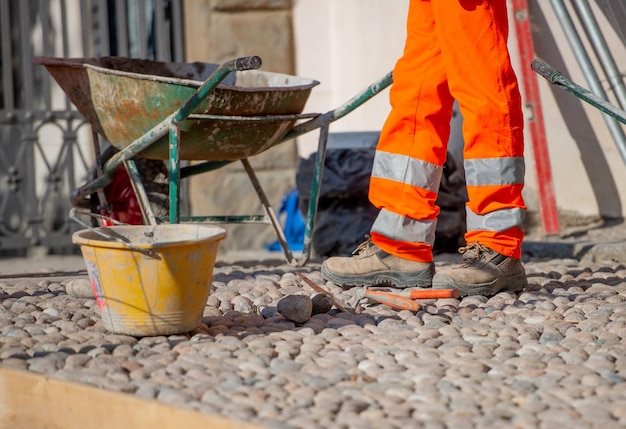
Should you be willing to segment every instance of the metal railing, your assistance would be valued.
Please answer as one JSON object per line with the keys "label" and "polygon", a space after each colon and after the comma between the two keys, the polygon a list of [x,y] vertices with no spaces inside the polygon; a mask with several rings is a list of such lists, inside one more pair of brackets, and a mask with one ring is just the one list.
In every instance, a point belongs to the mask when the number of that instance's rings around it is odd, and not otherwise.
{"label": "metal railing", "polygon": [[182,0],[0,0],[0,255],[24,254],[38,247],[54,253],[72,250],[71,236],[77,225],[69,220],[70,192],[87,178],[94,161],[91,129],[43,67],[32,65],[33,56],[84,57],[113,55],[169,61],[182,61],[184,57],[182,19]]}

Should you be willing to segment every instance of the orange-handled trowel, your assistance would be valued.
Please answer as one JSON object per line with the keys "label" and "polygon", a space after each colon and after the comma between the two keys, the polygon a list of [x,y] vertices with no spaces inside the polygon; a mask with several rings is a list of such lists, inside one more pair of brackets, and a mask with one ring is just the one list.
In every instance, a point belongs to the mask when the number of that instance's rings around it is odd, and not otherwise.
{"label": "orange-handled trowel", "polygon": [[421,308],[419,303],[414,300],[418,299],[430,299],[453,298],[458,298],[460,294],[457,289],[425,289],[413,290],[409,292],[408,296],[406,295],[388,292],[371,290],[366,287],[355,291],[355,308],[364,299],[368,299],[391,307],[396,309],[405,310],[416,312]]}

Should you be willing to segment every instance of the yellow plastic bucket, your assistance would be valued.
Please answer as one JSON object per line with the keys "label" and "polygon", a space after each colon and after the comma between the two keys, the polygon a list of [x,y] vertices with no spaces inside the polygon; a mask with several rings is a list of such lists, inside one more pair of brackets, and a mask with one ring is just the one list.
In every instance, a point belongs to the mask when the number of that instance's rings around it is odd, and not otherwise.
{"label": "yellow plastic bucket", "polygon": [[104,326],[111,332],[137,336],[169,335],[191,331],[199,326],[209,294],[219,242],[226,234],[225,229],[212,226],[188,224],[165,224],[153,226],[117,226],[92,228],[75,232],[72,237],[73,242],[80,246]]}

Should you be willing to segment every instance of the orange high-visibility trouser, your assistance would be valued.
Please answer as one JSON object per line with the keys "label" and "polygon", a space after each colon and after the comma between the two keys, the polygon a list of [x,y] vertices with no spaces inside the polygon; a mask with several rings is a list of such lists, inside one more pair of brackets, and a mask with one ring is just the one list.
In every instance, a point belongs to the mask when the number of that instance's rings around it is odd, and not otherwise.
{"label": "orange high-visibility trouser", "polygon": [[523,120],[519,90],[507,47],[508,29],[506,0],[410,0],[405,48],[393,71],[393,82],[390,92],[391,111],[381,132],[371,176],[369,195],[371,202],[381,209],[371,229],[372,241],[390,254],[418,261],[433,261],[432,249],[439,210],[435,203],[447,151],[453,103],[456,98],[463,118],[464,162],[468,200],[466,205],[467,243],[479,242],[507,256],[519,258],[523,234],[522,223],[526,208],[521,194],[524,182],[523,133]]}

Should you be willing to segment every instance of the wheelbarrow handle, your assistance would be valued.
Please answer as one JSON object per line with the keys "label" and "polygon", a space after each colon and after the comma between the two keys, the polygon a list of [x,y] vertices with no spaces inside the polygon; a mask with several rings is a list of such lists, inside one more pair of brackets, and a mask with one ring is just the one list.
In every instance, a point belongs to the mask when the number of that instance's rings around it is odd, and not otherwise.
{"label": "wheelbarrow handle", "polygon": [[224,63],[215,70],[195,92],[183,105],[180,109],[173,114],[172,120],[172,124],[178,124],[187,118],[200,103],[230,72],[243,70],[258,69],[262,64],[261,58],[257,56],[250,56],[248,57],[241,57]]}
{"label": "wheelbarrow handle", "polygon": [[250,56],[246,57],[240,57],[235,60],[235,68],[240,71],[247,70],[259,69],[262,65],[262,59],[258,56]]}
{"label": "wheelbarrow handle", "polygon": [[565,77],[559,72],[553,69],[550,65],[540,58],[536,58],[531,63],[531,68],[551,83],[569,92],[577,97],[593,106],[622,123],[626,125],[626,111],[623,110],[613,105],[605,99],[575,83]]}
{"label": "wheelbarrow handle", "polygon": [[535,58],[531,63],[531,68],[540,75],[550,82],[555,83],[556,78],[561,75],[561,74],[546,62],[540,58]]}

